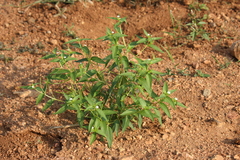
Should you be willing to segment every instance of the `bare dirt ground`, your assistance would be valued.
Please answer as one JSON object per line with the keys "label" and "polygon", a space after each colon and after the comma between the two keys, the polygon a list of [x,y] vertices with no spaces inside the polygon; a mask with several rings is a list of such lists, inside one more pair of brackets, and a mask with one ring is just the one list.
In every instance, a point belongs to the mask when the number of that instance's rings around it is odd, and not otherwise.
{"label": "bare dirt ground", "polygon": [[[179,159],[185,160],[189,159],[240,160],[240,62],[230,55],[229,48],[233,42],[240,40],[240,4],[236,1],[214,1],[205,2],[210,9],[204,13],[209,14],[208,24],[205,30],[210,33],[210,41],[198,39],[195,43],[183,37],[176,42],[174,38],[165,33],[173,31],[169,8],[177,20],[186,23],[188,14],[187,3],[160,1],[134,6],[134,4],[113,2],[95,2],[87,7],[78,1],[73,5],[60,4],[59,6],[68,8],[64,14],[67,18],[53,16],[57,13],[56,9],[45,4],[32,6],[26,10],[14,6],[19,6],[21,1],[13,0],[0,0],[0,54],[1,58],[0,65],[0,159],[4,160],[25,159],[54,159],[58,160],[79,159],[105,159],[138,160],[157,159],[162,160]],[[56,47],[61,48],[63,43],[71,39],[66,33],[67,29],[71,27],[77,37],[95,39],[104,35],[107,27],[111,27],[115,22],[107,18],[116,16],[127,17],[128,23],[124,25],[124,30],[130,39],[136,34],[143,35],[143,28],[156,37],[165,37],[155,45],[166,44],[175,61],[171,61],[166,53],[158,53],[151,50],[139,56],[143,58],[152,58],[152,55],[165,59],[153,68],[164,73],[168,71],[169,75],[162,77],[169,82],[169,89],[178,89],[173,95],[188,107],[187,109],[179,107],[175,110],[171,110],[173,119],[164,117],[164,123],[161,127],[158,123],[146,119],[142,129],[128,130],[115,138],[112,148],[108,148],[105,142],[96,141],[93,145],[89,145],[88,132],[78,127],[52,130],[48,129],[53,126],[60,126],[77,123],[74,112],[68,112],[58,115],[53,115],[54,109],[50,109],[45,112],[41,111],[43,104],[35,106],[35,95],[29,94],[19,87],[37,82],[54,67],[46,60],[39,59],[44,55],[51,51]],[[86,42],[98,56],[105,56],[106,43],[94,40]],[[209,77],[194,76],[197,70],[210,75]],[[28,1],[23,4],[28,4],[34,1]],[[183,33],[188,32],[182,29]]]}

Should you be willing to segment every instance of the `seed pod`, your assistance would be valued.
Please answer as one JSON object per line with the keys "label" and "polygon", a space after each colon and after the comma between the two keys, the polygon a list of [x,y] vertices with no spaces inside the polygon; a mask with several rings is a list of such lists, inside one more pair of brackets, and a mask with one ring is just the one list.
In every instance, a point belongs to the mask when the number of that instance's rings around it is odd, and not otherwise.
{"label": "seed pod", "polygon": [[234,42],[230,48],[231,51],[231,55],[235,57],[239,60],[240,60],[240,41],[235,41],[237,42]]}

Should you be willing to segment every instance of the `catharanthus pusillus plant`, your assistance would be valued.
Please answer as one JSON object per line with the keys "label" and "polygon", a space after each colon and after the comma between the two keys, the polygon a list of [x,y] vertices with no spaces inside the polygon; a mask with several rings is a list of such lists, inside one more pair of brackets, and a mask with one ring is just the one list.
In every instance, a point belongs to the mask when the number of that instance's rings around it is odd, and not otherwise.
{"label": "catharanthus pusillus plant", "polygon": [[[40,93],[36,100],[37,105],[45,98],[46,102],[43,111],[47,109],[55,103],[61,104],[59,109],[54,114],[59,114],[69,110],[75,110],[78,123],[80,127],[88,130],[90,134],[90,141],[91,145],[98,137],[105,137],[110,148],[112,144],[115,133],[116,137],[120,131],[124,132],[129,127],[133,129],[137,126],[141,128],[145,116],[152,120],[157,119],[161,125],[163,111],[167,116],[171,118],[170,112],[168,106],[170,106],[175,109],[175,106],[185,107],[182,103],[178,102],[176,98],[169,97],[176,90],[169,90],[167,83],[159,84],[163,86],[161,94],[153,90],[153,84],[160,83],[159,79],[163,73],[151,69],[150,66],[161,61],[163,59],[157,58],[144,60],[136,57],[132,52],[132,49],[139,45],[143,45],[142,53],[148,47],[161,52],[163,51],[153,43],[162,37],[153,37],[144,30],[145,37],[138,36],[139,40],[135,42],[126,43],[125,36],[121,28],[121,24],[125,22],[126,18],[115,17],[110,18],[118,21],[114,26],[114,31],[107,29],[107,34],[99,39],[110,42],[110,54],[103,58],[98,57],[93,55],[90,50],[86,45],[82,45],[83,41],[90,40],[77,38],[66,42],[73,49],[61,50],[54,49],[52,54],[46,55],[41,59],[51,59],[51,62],[58,63],[59,67],[52,70],[45,78],[44,82],[34,84],[31,86],[24,86],[23,88],[36,90]],[[129,55],[133,55],[135,60],[130,60]],[[78,56],[83,57],[79,59],[74,58]]]}

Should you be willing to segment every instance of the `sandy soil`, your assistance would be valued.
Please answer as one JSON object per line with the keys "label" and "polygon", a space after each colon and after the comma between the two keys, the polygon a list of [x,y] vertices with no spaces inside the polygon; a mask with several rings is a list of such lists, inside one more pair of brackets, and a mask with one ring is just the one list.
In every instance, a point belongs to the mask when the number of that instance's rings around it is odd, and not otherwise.
{"label": "sandy soil", "polygon": [[[188,22],[188,1],[180,2],[154,1],[135,4],[130,3],[110,2],[94,2],[94,6],[87,3],[87,7],[78,1],[73,5],[59,4],[60,8],[66,7],[68,11],[64,12],[66,19],[60,16],[54,17],[57,13],[56,9],[45,4],[37,4],[26,9],[19,7],[22,1],[12,0],[0,0],[0,7],[0,147],[0,159],[5,160],[39,159],[43,160],[50,159],[62,160],[75,159],[142,160],[154,159],[165,160],[175,159],[186,160],[190,159],[197,160],[203,159],[218,160],[240,160],[240,62],[231,55],[229,47],[236,41],[240,39],[240,5],[237,0],[227,1],[213,0],[204,3],[210,8],[206,12],[209,16],[205,30],[210,34],[211,41],[199,39],[193,42],[185,37],[177,39],[164,32],[173,32],[172,24],[169,12],[171,10],[175,18],[184,25]],[[53,115],[58,106],[53,107],[45,112],[41,111],[43,104],[35,105],[35,94],[22,89],[19,87],[37,82],[48,73],[53,66],[46,60],[39,59],[44,55],[52,51],[55,47],[62,48],[62,44],[72,38],[66,34],[67,28],[74,32],[76,37],[95,39],[104,35],[107,27],[111,27],[115,22],[106,17],[115,17],[119,15],[127,18],[128,23],[124,25],[125,34],[129,35],[129,40],[136,35],[143,35],[143,28],[156,37],[165,37],[156,43],[156,46],[165,45],[173,56],[174,62],[170,60],[166,53],[158,53],[151,50],[139,56],[143,58],[152,58],[153,53],[156,57],[164,59],[158,65],[154,65],[154,69],[164,72],[170,73],[162,78],[168,82],[170,89],[178,89],[174,94],[188,109],[178,107],[176,110],[171,110],[172,120],[164,116],[164,123],[161,127],[157,122],[146,119],[142,129],[128,130],[115,138],[112,148],[108,148],[105,142],[96,141],[93,145],[89,145],[89,132],[78,127],[52,130],[48,129],[53,126],[62,126],[76,123],[75,114],[69,111],[59,115]],[[105,57],[106,42],[93,40],[86,42],[98,56]],[[189,34],[186,29],[176,30],[180,36]],[[197,69],[211,77],[202,77],[196,74]],[[25,5],[34,1],[26,1],[21,5]]]}

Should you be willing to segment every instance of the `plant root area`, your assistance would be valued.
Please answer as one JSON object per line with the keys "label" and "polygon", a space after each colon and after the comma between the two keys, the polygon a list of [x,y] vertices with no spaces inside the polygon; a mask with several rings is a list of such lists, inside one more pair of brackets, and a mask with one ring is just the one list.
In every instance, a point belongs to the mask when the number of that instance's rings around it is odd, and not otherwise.
{"label": "plant root area", "polygon": [[[194,42],[189,37],[189,30],[182,25],[190,22],[189,17],[188,1],[142,1],[136,2],[110,1],[96,2],[92,4],[77,2],[73,4],[58,4],[59,8],[67,8],[63,15],[57,16],[58,12],[54,5],[36,4],[27,8],[20,7],[35,1],[5,0],[0,2],[0,160],[22,160],[27,159],[38,160],[78,160],[82,159],[113,160],[169,160],[173,159],[184,160],[240,160],[240,62],[230,53],[231,44],[240,39],[240,5],[237,0],[228,1],[216,0],[204,1],[209,10],[203,12],[208,15],[207,23],[204,28],[211,40],[205,40],[198,36]],[[99,139],[89,146],[89,133],[85,130],[77,127],[50,129],[52,127],[76,124],[76,114],[72,111],[67,111],[59,115],[52,114],[61,106],[56,104],[42,113],[43,104],[36,105],[36,92],[25,90],[19,87],[39,82],[48,74],[55,65],[47,60],[39,59],[44,55],[49,54],[54,48],[63,49],[64,43],[73,38],[89,38],[94,39],[89,41],[83,41],[82,44],[90,47],[94,55],[104,58],[109,52],[107,48],[109,44],[95,39],[105,35],[107,27],[113,29],[114,20],[106,17],[118,17],[116,16],[127,17],[127,22],[122,27],[127,36],[126,41],[137,40],[136,35],[144,36],[143,28],[154,37],[164,37],[153,43],[171,54],[174,61],[171,60],[166,52],[162,53],[149,49],[142,53],[137,48],[134,52],[139,58],[146,59],[157,57],[164,60],[152,66],[155,70],[168,74],[162,77],[163,81],[167,81],[170,89],[176,89],[172,96],[177,97],[179,101],[188,107],[171,109],[172,119],[163,114],[163,125],[159,125],[157,121],[151,121],[146,118],[141,129],[128,130],[114,138],[112,149],[108,148],[106,141]],[[154,84],[155,89],[161,92],[164,83]]]}

